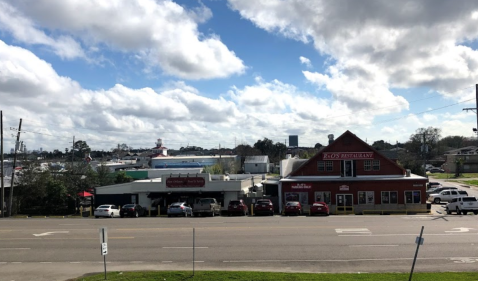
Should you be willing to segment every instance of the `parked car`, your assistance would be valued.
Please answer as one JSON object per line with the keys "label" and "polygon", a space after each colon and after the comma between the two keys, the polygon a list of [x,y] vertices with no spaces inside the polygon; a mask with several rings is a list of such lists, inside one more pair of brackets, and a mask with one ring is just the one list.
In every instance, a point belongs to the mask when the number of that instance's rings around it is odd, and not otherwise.
{"label": "parked car", "polygon": [[290,215],[292,214],[297,215],[301,215],[302,213],[302,207],[299,201],[290,201],[286,203],[284,210],[284,215]]}
{"label": "parked car", "polygon": [[430,189],[426,191],[427,197],[428,197],[432,194],[440,193],[441,191],[446,190],[457,190],[457,188],[455,187],[439,187],[437,188],[430,188]]}
{"label": "parked car", "polygon": [[446,209],[447,214],[452,214],[450,213],[455,212],[459,215],[462,213],[466,216],[468,212],[473,212],[476,216],[478,213],[478,201],[476,197],[470,196],[463,196],[465,197],[461,197],[453,198],[450,203],[447,204]]}
{"label": "parked car", "polygon": [[146,209],[141,206],[142,205],[136,204],[127,204],[123,206],[122,205],[120,212],[120,217],[122,218],[126,216],[135,217],[145,216],[146,214]]}
{"label": "parked car", "polygon": [[272,202],[270,199],[258,199],[255,204],[254,207],[254,213],[255,215],[266,214],[272,216],[274,215],[273,203]]}
{"label": "parked car", "polygon": [[441,183],[437,182],[429,182],[427,185],[427,189],[436,188],[442,187]]}
{"label": "parked car", "polygon": [[322,214],[328,216],[329,214],[329,209],[328,205],[324,202],[314,202],[310,208],[310,216]]}
{"label": "parked car", "polygon": [[443,173],[445,172],[444,169],[438,168],[434,167],[436,168],[432,168],[428,171],[431,173]]}
{"label": "parked car", "polygon": [[450,202],[453,198],[465,196],[469,196],[467,192],[463,190],[444,190],[439,193],[435,194],[431,194],[428,199],[431,202],[438,204],[443,201]]}
{"label": "parked car", "polygon": [[202,198],[198,200],[198,202],[193,205],[193,216],[209,215],[211,216],[220,215],[221,211],[221,204],[214,198]]}
{"label": "parked car", "polygon": [[120,212],[119,208],[115,205],[101,205],[95,209],[94,214],[95,218],[104,217],[112,217],[110,218],[116,217],[120,217]]}
{"label": "parked car", "polygon": [[175,216],[182,216],[186,217],[188,216],[192,216],[193,214],[192,208],[185,202],[175,202],[177,203],[173,203],[168,207],[167,212],[168,217]]}
{"label": "parked car", "polygon": [[242,199],[238,200],[232,200],[229,202],[228,209],[228,215],[243,215],[245,216],[249,214],[249,210],[247,205],[244,203]]}

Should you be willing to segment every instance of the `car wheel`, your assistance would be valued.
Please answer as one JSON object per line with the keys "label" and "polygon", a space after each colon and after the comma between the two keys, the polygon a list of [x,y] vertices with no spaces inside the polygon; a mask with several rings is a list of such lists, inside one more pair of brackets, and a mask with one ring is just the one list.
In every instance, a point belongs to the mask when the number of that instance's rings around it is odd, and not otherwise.
{"label": "car wheel", "polygon": [[136,210],[135,215],[135,217],[138,218],[139,216],[139,214]]}
{"label": "car wheel", "polygon": [[274,212],[272,212],[271,211],[270,216],[273,216],[274,214]]}
{"label": "car wheel", "polygon": [[124,215],[120,215],[120,218],[124,218]]}
{"label": "car wheel", "polygon": [[95,216],[96,219],[100,217],[99,216]]}
{"label": "car wheel", "polygon": [[461,212],[465,215],[467,215],[468,212],[466,211]]}
{"label": "car wheel", "polygon": [[114,218],[114,214],[113,211],[110,215],[110,218]]}
{"label": "car wheel", "polygon": [[456,206],[456,211],[457,215],[461,215],[461,212],[459,208],[457,207]]}
{"label": "car wheel", "polygon": [[447,207],[446,212],[448,215],[452,214],[451,209],[450,211]]}
{"label": "car wheel", "polygon": [[434,201],[435,204],[439,204],[441,200],[439,199],[441,198],[435,198]]}
{"label": "car wheel", "polygon": [[474,213],[473,211],[474,215],[478,215],[478,211],[474,211]]}

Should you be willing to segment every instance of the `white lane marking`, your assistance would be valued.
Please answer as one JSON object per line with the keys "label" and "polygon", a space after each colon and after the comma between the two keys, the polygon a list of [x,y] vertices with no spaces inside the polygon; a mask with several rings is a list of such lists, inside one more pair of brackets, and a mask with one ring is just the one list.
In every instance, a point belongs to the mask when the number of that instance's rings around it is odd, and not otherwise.
{"label": "white lane marking", "polygon": [[193,261],[196,263],[204,263],[204,261]]}
{"label": "white lane marking", "polygon": [[371,234],[371,231],[369,229],[365,228],[345,228],[343,229],[335,229],[336,233],[347,233],[364,234]]}
{"label": "white lane marking", "polygon": [[[415,236],[418,234],[381,234],[361,235],[355,235],[351,234],[349,235],[343,234],[345,235],[337,235],[340,237],[379,237],[398,236]],[[449,233],[451,234],[425,234],[422,236],[474,236],[478,235],[475,233],[471,233],[455,234]]]}
{"label": "white lane marking", "polygon": [[58,224],[64,226],[81,225],[80,226],[88,225],[90,224]]}
{"label": "white lane marking", "polygon": [[[327,260],[238,260],[222,261],[225,263],[272,263],[293,262],[349,262],[374,261],[372,262],[379,261],[406,261],[413,260],[413,257],[409,258],[394,258],[372,259],[349,259]],[[419,260],[442,260],[461,259],[465,259],[463,258],[438,257],[436,258],[416,258]]]}
{"label": "white lane marking", "polygon": [[224,222],[190,222],[190,224],[224,224]]}
{"label": "white lane marking", "polygon": [[162,263],[172,263],[172,261],[162,261]]}
{"label": "white lane marking", "polygon": [[143,261],[131,261],[130,263],[136,264],[143,263]]}
{"label": "white lane marking", "polygon": [[53,262],[39,262],[42,264],[51,264]]}
{"label": "white lane marking", "polygon": [[0,250],[29,250],[32,248],[0,248]]}
{"label": "white lane marking", "polygon": [[56,233],[69,233],[69,231],[57,231],[53,232],[47,232],[39,234],[32,234],[37,237],[40,236],[45,236],[52,235]]}
{"label": "white lane marking", "polygon": [[348,247],[397,247],[400,245],[351,245]]}
{"label": "white lane marking", "polygon": [[478,259],[476,258],[471,258],[464,257],[460,258],[450,258],[450,260],[451,260],[455,263],[474,263],[478,261]]}
{"label": "white lane marking", "polygon": [[7,264],[7,262],[0,262],[0,266],[2,264]]}
{"label": "white lane marking", "polygon": [[[194,247],[163,247],[163,249],[191,249]],[[200,249],[209,249],[209,247],[195,247],[193,248]]]}
{"label": "white lane marking", "polygon": [[456,230],[448,231],[444,231],[447,232],[459,233],[466,232],[470,232],[468,231],[475,228],[458,227],[460,228],[451,228]]}
{"label": "white lane marking", "polygon": [[82,262],[70,262],[70,264],[80,264]]}
{"label": "white lane marking", "polygon": [[13,264],[21,264],[23,262],[10,262]]}

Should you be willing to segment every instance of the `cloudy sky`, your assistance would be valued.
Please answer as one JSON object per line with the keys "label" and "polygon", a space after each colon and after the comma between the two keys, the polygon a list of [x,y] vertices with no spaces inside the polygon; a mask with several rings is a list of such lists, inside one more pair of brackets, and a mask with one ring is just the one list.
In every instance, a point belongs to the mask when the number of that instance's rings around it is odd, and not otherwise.
{"label": "cloudy sky", "polygon": [[71,146],[72,139],[86,141],[93,150],[109,150],[120,142],[135,148],[153,148],[156,138],[162,138],[166,147],[176,149],[189,144],[205,148],[232,147],[239,144],[253,145],[259,139],[267,138],[277,142],[287,141],[289,135],[299,135],[299,146],[313,146],[317,143],[327,144],[327,134],[339,135],[348,130],[370,143],[377,140],[405,142],[418,128],[432,126],[442,129],[442,137],[453,135],[471,137],[477,120],[476,113],[463,108],[476,108],[475,85],[478,81],[478,2],[474,0],[451,1],[439,0],[340,0],[334,1],[290,0],[183,0],[179,1],[153,0],[61,0],[0,0],[0,108],[3,112],[5,151],[14,146],[15,132],[9,127],[18,127],[19,119],[23,119],[21,138],[28,149],[61,150]]}

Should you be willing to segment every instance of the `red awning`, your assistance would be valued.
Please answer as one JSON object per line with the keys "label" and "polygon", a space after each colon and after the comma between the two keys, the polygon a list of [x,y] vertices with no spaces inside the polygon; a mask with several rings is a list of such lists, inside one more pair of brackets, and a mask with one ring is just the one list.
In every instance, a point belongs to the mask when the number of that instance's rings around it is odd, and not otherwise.
{"label": "red awning", "polygon": [[83,192],[79,192],[78,195],[78,196],[83,197],[90,197],[94,195],[86,191],[81,191]]}

